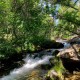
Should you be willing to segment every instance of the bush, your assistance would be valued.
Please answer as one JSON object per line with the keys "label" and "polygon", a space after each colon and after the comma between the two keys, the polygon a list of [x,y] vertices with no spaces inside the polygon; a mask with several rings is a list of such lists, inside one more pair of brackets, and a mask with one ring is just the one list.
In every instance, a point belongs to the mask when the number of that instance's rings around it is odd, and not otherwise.
{"label": "bush", "polygon": [[5,44],[1,44],[0,47],[0,55],[4,55],[4,57],[9,57],[7,56],[11,55],[16,52],[16,51],[12,44],[8,43],[3,43]]}

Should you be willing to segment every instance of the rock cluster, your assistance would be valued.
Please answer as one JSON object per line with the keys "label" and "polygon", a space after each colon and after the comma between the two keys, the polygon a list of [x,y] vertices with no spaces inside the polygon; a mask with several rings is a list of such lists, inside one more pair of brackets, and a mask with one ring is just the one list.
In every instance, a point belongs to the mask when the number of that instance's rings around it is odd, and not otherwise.
{"label": "rock cluster", "polygon": [[73,71],[77,71],[80,70],[80,44],[75,44],[69,47],[69,48],[64,50],[60,52],[59,52],[57,56],[61,58],[63,65],[68,71],[72,73]]}
{"label": "rock cluster", "polygon": [[70,44],[76,44],[74,43],[79,44],[80,44],[80,36],[77,36],[73,38],[68,41]]}

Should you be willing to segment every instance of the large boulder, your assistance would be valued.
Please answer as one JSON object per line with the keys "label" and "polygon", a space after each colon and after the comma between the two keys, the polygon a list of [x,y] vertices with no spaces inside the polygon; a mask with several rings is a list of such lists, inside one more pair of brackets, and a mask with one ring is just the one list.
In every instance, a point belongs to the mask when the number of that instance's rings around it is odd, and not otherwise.
{"label": "large boulder", "polygon": [[64,51],[59,52],[57,56],[61,58],[63,65],[69,72],[74,72],[72,71],[80,70],[80,45],[78,44],[76,44],[72,46],[67,49],[63,50]]}
{"label": "large boulder", "polygon": [[40,46],[45,49],[49,49],[53,48],[57,49],[58,48],[63,48],[65,46],[61,43],[57,42],[53,40],[49,41],[51,40],[49,40],[42,42],[42,44]]}
{"label": "large boulder", "polygon": [[75,44],[73,45],[68,48],[61,51],[57,54],[58,57],[71,59],[76,60],[80,59],[79,58],[80,53],[79,55],[80,51],[80,44]]}

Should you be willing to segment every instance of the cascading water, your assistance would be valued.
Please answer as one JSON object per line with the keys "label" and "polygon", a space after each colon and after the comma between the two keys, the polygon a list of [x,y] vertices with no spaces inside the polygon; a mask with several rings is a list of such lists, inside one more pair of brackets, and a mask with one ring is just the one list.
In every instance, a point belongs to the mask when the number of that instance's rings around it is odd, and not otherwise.
{"label": "cascading water", "polygon": [[[49,64],[49,59],[53,57],[52,54],[53,51],[58,50],[63,50],[61,49],[52,49],[52,52],[48,52],[44,51],[40,53],[35,53],[37,54],[37,56],[38,57],[34,58],[35,54],[33,56],[27,55],[28,56],[24,59],[23,60],[25,63],[23,66],[17,69],[15,69],[8,74],[10,75],[4,76],[1,78],[0,79],[1,80],[22,80],[21,77],[25,76],[25,75],[39,65],[44,64]],[[62,43],[64,44],[64,48],[63,49],[70,46],[71,45],[66,43],[66,42]],[[39,58],[38,54],[39,55],[40,54],[40,55],[43,54],[43,56]]]}
{"label": "cascading water", "polygon": [[49,59],[53,56],[44,56],[40,59],[41,58],[36,58],[34,59],[28,56],[24,59],[25,63],[21,68],[15,69],[12,71],[11,71],[9,75],[5,76],[4,75],[1,79],[0,77],[0,80],[18,80],[18,79],[26,74],[37,66],[41,64],[48,64],[49,63]]}

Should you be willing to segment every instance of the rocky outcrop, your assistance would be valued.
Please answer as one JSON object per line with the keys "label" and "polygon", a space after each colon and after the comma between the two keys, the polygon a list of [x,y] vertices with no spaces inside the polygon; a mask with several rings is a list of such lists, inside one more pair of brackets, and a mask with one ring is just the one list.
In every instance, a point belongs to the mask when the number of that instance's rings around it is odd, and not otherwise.
{"label": "rocky outcrop", "polygon": [[80,45],[79,44],[75,44],[69,47],[70,48],[65,49],[57,54],[58,57],[71,59],[75,60],[79,60],[79,56],[80,54],[79,55],[80,51]]}
{"label": "rocky outcrop", "polygon": [[75,36],[77,37],[74,37],[68,41],[70,44],[76,44],[74,43],[79,44],[80,44],[80,36]]}
{"label": "rocky outcrop", "polygon": [[80,45],[79,44],[75,44],[73,45],[67,49],[63,50],[64,51],[59,52],[57,56],[61,58],[63,65],[68,71],[72,73],[73,71],[77,71],[80,70]]}

